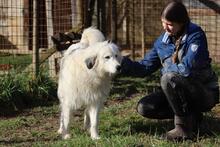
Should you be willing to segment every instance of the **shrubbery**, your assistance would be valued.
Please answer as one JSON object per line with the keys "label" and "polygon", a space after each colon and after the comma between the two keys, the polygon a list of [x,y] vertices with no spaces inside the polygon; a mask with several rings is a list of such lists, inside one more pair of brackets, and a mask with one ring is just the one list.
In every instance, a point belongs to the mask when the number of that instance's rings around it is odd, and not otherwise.
{"label": "shrubbery", "polygon": [[33,78],[31,74],[25,73],[18,73],[15,71],[10,71],[10,73],[3,75],[1,75],[0,80],[0,109],[8,109],[16,110],[16,111],[23,108],[32,106],[41,101],[43,102],[56,98],[56,90],[57,86],[55,81],[51,79],[47,73],[45,72],[41,72],[37,78]]}

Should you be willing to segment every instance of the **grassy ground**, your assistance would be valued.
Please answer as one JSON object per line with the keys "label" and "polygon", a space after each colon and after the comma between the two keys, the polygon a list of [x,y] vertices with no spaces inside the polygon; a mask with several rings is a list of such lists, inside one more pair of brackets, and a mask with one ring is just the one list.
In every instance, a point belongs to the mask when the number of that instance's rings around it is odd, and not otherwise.
{"label": "grassy ground", "polygon": [[59,108],[58,101],[48,102],[43,105],[36,106],[32,108],[26,109],[12,116],[0,116],[0,146],[51,146],[55,147],[66,146],[83,147],[87,146],[110,147],[132,147],[153,146],[166,147],[175,146],[177,147],[182,146],[186,147],[190,146],[195,147],[201,147],[208,146],[206,147],[220,146],[220,106],[216,106],[211,112],[206,114],[200,131],[194,141],[187,141],[179,143],[175,142],[171,142],[164,139],[163,135],[167,130],[172,129],[173,125],[172,120],[162,120],[164,121],[146,119],[140,116],[136,113],[135,107],[138,100],[147,93],[157,89],[151,88],[146,91],[146,88],[149,87],[149,82],[147,86],[145,80],[141,79],[120,78],[114,81],[114,86],[102,112],[100,114],[100,124],[99,128],[101,139],[97,141],[92,141],[89,136],[89,133],[83,130],[83,121],[82,110],[75,113],[70,127],[72,138],[65,141],[57,134],[59,119]]}
{"label": "grassy ground", "polygon": [[32,56],[30,55],[13,55],[15,56],[8,54],[2,54],[0,53],[1,60],[0,61],[1,64],[10,64],[14,65],[25,64],[30,64],[32,61]]}
{"label": "grassy ground", "polygon": [[[13,55],[9,54],[5,53],[6,54],[0,53],[0,73],[3,72],[10,70],[11,68],[22,71],[27,66],[32,63],[32,55],[21,55],[23,54]],[[5,69],[3,68],[6,66],[11,67],[7,69]]]}

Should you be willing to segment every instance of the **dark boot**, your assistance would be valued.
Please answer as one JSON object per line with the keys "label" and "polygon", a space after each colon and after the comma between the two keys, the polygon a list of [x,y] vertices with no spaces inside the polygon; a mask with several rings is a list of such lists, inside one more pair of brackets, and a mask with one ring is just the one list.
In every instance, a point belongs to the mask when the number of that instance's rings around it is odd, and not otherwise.
{"label": "dark boot", "polygon": [[182,117],[175,115],[174,121],[175,127],[175,128],[166,133],[166,138],[169,140],[175,141],[179,141],[183,140],[192,139],[192,131],[193,129],[192,118],[191,114],[190,116]]}

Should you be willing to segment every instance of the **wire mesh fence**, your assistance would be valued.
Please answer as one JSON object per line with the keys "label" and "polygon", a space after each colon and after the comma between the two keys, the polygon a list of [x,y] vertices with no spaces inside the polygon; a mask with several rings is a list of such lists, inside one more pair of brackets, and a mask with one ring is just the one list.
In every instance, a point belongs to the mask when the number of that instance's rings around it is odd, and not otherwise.
{"label": "wire mesh fence", "polygon": [[[10,70],[14,69],[19,72],[35,73],[40,71],[40,66],[46,67],[52,77],[56,76],[59,70],[59,59],[62,55],[61,51],[57,51],[57,45],[50,37],[57,35],[62,38],[69,32],[81,33],[82,29],[92,25],[100,29],[105,35],[107,39],[114,40],[122,49],[131,53],[134,59],[141,56],[150,49],[154,41],[162,31],[160,19],[160,14],[166,3],[171,0],[127,0],[0,0],[0,74],[7,74]],[[216,64],[220,64],[220,0],[182,0],[186,6],[192,21],[202,26],[207,35],[210,54]],[[71,39],[74,40],[74,35],[69,41],[64,42],[64,49],[72,43]]]}

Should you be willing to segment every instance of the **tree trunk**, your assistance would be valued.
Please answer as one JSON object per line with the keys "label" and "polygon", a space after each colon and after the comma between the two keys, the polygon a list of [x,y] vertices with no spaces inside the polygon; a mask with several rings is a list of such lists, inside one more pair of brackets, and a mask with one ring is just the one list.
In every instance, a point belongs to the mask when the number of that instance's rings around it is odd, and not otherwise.
{"label": "tree trunk", "polygon": [[51,39],[51,36],[53,36],[53,26],[52,11],[52,0],[46,0],[46,15],[47,29],[47,34],[48,48],[51,48],[53,45],[53,43]]}
{"label": "tree trunk", "polygon": [[135,13],[134,15],[135,11],[135,3],[136,2],[132,1],[132,9],[131,7],[132,11],[132,27],[131,25],[132,29],[132,31],[131,29],[132,33],[131,31],[132,37],[131,39],[132,39],[131,43],[132,55],[132,59],[135,60]]}
{"label": "tree trunk", "polygon": [[112,41],[116,43],[117,41],[117,0],[112,0],[112,4],[111,15],[111,23],[112,21],[111,27]]}
{"label": "tree trunk", "polygon": [[144,15],[144,0],[141,0],[141,34],[142,40],[141,38],[142,42],[142,54],[141,52],[142,56],[143,58],[145,54],[145,35],[144,37],[145,33],[144,20],[145,22]]}
{"label": "tree trunk", "polygon": [[95,0],[85,0],[85,14],[86,18],[84,26],[86,27],[86,28],[91,26],[92,24],[92,19],[94,12]]}
{"label": "tree trunk", "polygon": [[130,46],[130,13],[129,12],[130,8],[129,10],[130,5],[129,4],[129,0],[126,0],[126,5],[125,10],[126,8],[125,12],[126,11],[125,13],[126,17],[126,43],[129,48]]}
{"label": "tree trunk", "polygon": [[83,10],[82,3],[84,3],[80,0],[71,0],[71,6],[72,22],[72,27],[75,28],[82,28],[83,16]]}

